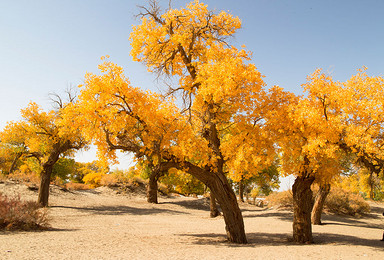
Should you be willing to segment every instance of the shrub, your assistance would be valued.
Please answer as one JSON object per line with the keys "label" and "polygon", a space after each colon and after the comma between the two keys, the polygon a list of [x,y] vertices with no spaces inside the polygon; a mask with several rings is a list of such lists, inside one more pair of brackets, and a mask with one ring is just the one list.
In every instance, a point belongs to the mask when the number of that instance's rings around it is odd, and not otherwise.
{"label": "shrub", "polygon": [[90,188],[90,186],[86,184],[80,183],[79,183],[70,182],[65,184],[65,188],[69,190],[89,190]]}
{"label": "shrub", "polygon": [[38,175],[34,172],[28,171],[16,171],[8,175],[8,179],[12,179],[19,182],[23,183],[27,182],[32,183],[37,185],[40,183],[40,179]]}
{"label": "shrub", "polygon": [[104,175],[103,175],[100,181],[100,184],[103,186],[114,186],[119,182],[117,176],[114,174],[106,174]]}
{"label": "shrub", "polygon": [[43,229],[48,227],[48,220],[47,209],[41,208],[39,204],[35,202],[28,201],[24,202],[19,199],[21,198],[10,198],[0,193],[0,230],[26,230]]}
{"label": "shrub", "polygon": [[[337,187],[332,187],[330,192],[325,201],[324,206],[324,210],[331,213],[338,214],[354,216],[359,216],[370,212],[370,207],[368,203],[359,195],[349,192]],[[268,206],[273,207],[291,209],[293,208],[293,198],[292,191],[288,190],[290,191],[276,192],[269,195],[266,199],[269,203]],[[316,192],[313,193],[314,199],[316,195]]]}
{"label": "shrub", "polygon": [[360,195],[349,192],[337,187],[332,188],[325,202],[325,210],[337,214],[341,214],[353,216],[359,216],[363,214],[366,214],[370,212],[370,206]]}
{"label": "shrub", "polygon": [[293,198],[292,191],[290,190],[286,191],[280,192],[274,192],[270,194],[270,195],[266,197],[266,201],[268,202],[268,207],[274,207],[288,209],[293,209]]}
{"label": "shrub", "polygon": [[101,186],[101,180],[106,174],[100,172],[96,172],[92,171],[92,172],[85,175],[83,179],[84,183],[89,185],[91,188],[95,188]]}

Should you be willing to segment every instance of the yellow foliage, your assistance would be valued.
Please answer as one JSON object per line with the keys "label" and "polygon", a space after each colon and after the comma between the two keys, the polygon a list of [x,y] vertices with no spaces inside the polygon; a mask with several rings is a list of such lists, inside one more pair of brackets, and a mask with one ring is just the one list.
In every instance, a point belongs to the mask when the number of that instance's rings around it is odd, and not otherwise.
{"label": "yellow foliage", "polygon": [[85,184],[89,185],[91,188],[95,188],[101,186],[101,181],[106,174],[101,172],[97,172],[91,171],[91,172],[84,176],[83,180]]}

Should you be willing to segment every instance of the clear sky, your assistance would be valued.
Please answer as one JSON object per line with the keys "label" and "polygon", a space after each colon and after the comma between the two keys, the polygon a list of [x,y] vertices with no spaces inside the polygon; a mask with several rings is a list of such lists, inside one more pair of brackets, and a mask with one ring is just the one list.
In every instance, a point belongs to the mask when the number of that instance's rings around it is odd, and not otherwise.
{"label": "clear sky", "polygon": [[[20,109],[26,107],[31,100],[46,108],[50,108],[49,93],[61,93],[69,86],[81,84],[86,72],[96,72],[101,56],[109,55],[111,60],[123,67],[134,86],[155,90],[162,89],[161,84],[155,81],[155,77],[147,72],[144,65],[132,61],[130,54],[130,44],[128,40],[132,25],[140,23],[134,16],[138,11],[137,5],[145,5],[146,1],[137,0],[0,0],[0,130],[4,127],[7,121],[20,119]],[[368,66],[368,75],[384,75],[384,1],[379,0],[210,0],[204,0],[210,9],[228,11],[243,20],[243,26],[231,43],[238,46],[246,45],[247,49],[253,52],[253,62],[264,76],[268,86],[278,85],[297,94],[301,93],[301,84],[305,83],[306,77],[317,68],[322,68],[329,73],[337,80],[344,81],[363,66]],[[173,7],[183,6],[190,1],[181,0],[172,0]],[[168,0],[161,0],[162,6],[168,7]],[[82,161],[93,156],[82,154]]]}

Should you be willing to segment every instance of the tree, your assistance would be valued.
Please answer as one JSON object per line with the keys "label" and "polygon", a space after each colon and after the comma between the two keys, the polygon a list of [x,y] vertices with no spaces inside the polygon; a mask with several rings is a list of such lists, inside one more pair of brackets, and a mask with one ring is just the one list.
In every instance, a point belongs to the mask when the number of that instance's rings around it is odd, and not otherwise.
{"label": "tree", "polygon": [[331,179],[340,172],[340,158],[341,154],[337,145],[339,138],[339,111],[337,108],[337,103],[333,102],[332,95],[338,87],[329,76],[324,75],[318,70],[308,78],[308,80],[304,87],[307,92],[307,96],[295,97],[291,95],[291,100],[276,110],[274,115],[269,118],[269,122],[276,133],[281,151],[281,159],[282,169],[285,174],[295,174],[296,178],[292,188],[294,207],[293,234],[294,241],[301,243],[312,243],[311,211],[313,206],[311,185],[315,182],[322,183],[330,182]]}
{"label": "tree", "polygon": [[[342,113],[342,134],[338,144],[342,150],[350,154],[354,154],[356,164],[363,167],[369,171],[369,181],[372,186],[373,182],[373,175],[378,176],[383,171],[384,163],[384,148],[383,150],[384,140],[383,132],[384,126],[384,100],[383,96],[384,90],[384,79],[381,77],[371,77],[367,75],[366,68],[358,70],[358,73],[342,84],[342,96],[338,100]],[[373,198],[373,192],[370,192],[370,197]]]}
{"label": "tree", "polygon": [[5,127],[1,133],[0,131],[0,154],[3,159],[2,166],[2,171],[7,174],[11,174],[17,167],[18,162],[19,162],[23,155],[27,152],[27,148],[25,144],[24,139],[22,128],[20,124],[9,122]]}
{"label": "tree", "polygon": [[[169,93],[175,94],[181,93],[183,97],[185,110],[189,118],[189,122],[199,143],[207,145],[203,150],[209,157],[204,156],[199,164],[194,164],[187,160],[181,163],[188,167],[188,172],[204,182],[214,194],[222,209],[227,228],[227,233],[229,241],[240,243],[246,243],[243,220],[234,193],[227,180],[225,166],[236,160],[236,144],[230,139],[224,138],[227,132],[234,132],[230,128],[246,126],[250,129],[237,130],[238,133],[247,132],[258,135],[262,121],[251,119],[260,118],[258,107],[264,83],[262,77],[253,64],[247,64],[251,56],[243,49],[238,49],[228,43],[229,39],[241,25],[240,19],[224,12],[217,14],[208,10],[207,6],[198,1],[194,1],[185,8],[179,9],[170,9],[163,13],[154,1],[150,8],[143,7],[141,15],[141,24],[134,27],[130,37],[132,44],[131,54],[135,60],[142,62],[147,66],[149,71],[155,71],[159,76],[174,77],[179,79],[179,85],[170,88]],[[260,150],[254,149],[254,159],[261,154]],[[251,140],[245,135],[235,140]],[[184,158],[192,157],[187,153]]]}
{"label": "tree", "polygon": [[321,216],[323,211],[324,204],[327,197],[330,192],[331,188],[331,184],[327,183],[325,183],[319,185],[319,189],[316,195],[313,207],[311,214],[311,223],[315,225],[320,225],[322,224],[321,220]]}
{"label": "tree", "polygon": [[[69,103],[63,103],[61,99],[56,100],[57,109],[45,112],[35,103],[31,102],[27,108],[21,110],[23,121],[8,124],[5,129],[5,135],[12,136],[15,132],[20,136],[24,150],[25,157],[33,157],[38,161],[41,168],[41,178],[38,196],[38,203],[45,207],[48,205],[49,187],[53,168],[55,164],[61,156],[69,156],[73,154],[73,151],[83,148],[86,144],[78,128],[72,126],[73,122],[71,116],[66,117],[66,108],[75,100],[71,98]],[[13,139],[11,138],[4,141],[11,145]]]}

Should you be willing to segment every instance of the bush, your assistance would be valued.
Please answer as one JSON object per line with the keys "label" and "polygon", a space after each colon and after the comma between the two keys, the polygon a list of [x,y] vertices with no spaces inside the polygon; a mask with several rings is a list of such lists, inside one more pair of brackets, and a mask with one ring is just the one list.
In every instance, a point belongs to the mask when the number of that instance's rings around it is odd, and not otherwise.
{"label": "bush", "polygon": [[359,216],[363,214],[366,214],[370,212],[370,207],[368,203],[359,195],[344,190],[336,187],[331,189],[331,191],[327,198],[325,202],[325,210],[337,214],[341,214],[353,216]]}
{"label": "bush", "polygon": [[116,186],[119,181],[116,175],[114,174],[106,174],[104,175],[103,175],[100,181],[100,184],[103,186]]}
{"label": "bush", "polygon": [[290,190],[286,191],[280,192],[274,192],[270,194],[270,195],[266,197],[266,201],[268,202],[268,207],[274,207],[286,209],[293,209],[293,198],[292,191]]}
{"label": "bush", "polygon": [[69,190],[89,190],[90,188],[90,186],[86,184],[80,183],[79,183],[70,182],[65,184],[65,188]]}
{"label": "bush", "polygon": [[27,182],[32,183],[37,185],[40,183],[40,179],[37,173],[26,171],[15,171],[7,176],[8,178],[14,180],[18,182],[25,183]]}
{"label": "bush", "polygon": [[30,230],[43,229],[48,227],[48,222],[47,209],[41,208],[39,204],[34,202],[29,201],[25,202],[21,201],[20,198],[10,198],[0,193],[0,230]]}
{"label": "bush", "polygon": [[92,188],[96,188],[100,186],[101,186],[101,180],[106,174],[99,172],[95,172],[91,171],[93,172],[86,174],[83,179],[84,183],[89,185]]}
{"label": "bush", "polygon": [[[338,214],[354,216],[359,216],[370,212],[370,207],[368,203],[359,195],[349,192],[337,187],[333,187],[330,192],[326,199],[324,206],[324,210],[331,213]],[[293,198],[292,191],[288,190],[290,191],[274,192],[265,199],[269,202],[268,206],[273,207],[289,209],[293,209]],[[312,193],[315,199],[316,192]]]}

